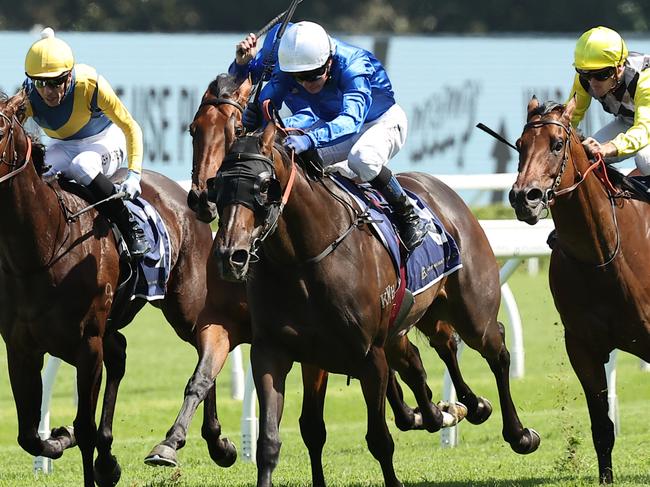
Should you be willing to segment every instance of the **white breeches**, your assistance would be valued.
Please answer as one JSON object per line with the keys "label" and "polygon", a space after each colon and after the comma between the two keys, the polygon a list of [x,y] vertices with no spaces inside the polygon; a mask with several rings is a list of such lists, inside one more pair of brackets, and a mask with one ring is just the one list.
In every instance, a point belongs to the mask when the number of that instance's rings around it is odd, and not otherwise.
{"label": "white breeches", "polygon": [[[616,117],[613,121],[604,126],[593,135],[593,138],[602,143],[607,142],[613,139],[618,135],[627,131],[632,126],[621,118]],[[634,156],[635,163],[642,175],[650,175],[650,144],[635,154],[625,157],[619,157],[607,158],[607,162],[619,162],[630,157]]]}

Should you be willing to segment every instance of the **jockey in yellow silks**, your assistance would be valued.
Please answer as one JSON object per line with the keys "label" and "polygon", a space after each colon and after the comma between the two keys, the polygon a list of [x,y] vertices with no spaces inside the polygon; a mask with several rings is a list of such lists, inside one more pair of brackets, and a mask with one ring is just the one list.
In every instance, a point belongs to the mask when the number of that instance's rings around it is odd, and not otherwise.
{"label": "jockey in yellow silks", "polygon": [[608,113],[614,115],[615,119],[582,142],[586,149],[591,155],[601,154],[607,162],[616,162],[634,156],[637,168],[644,175],[650,175],[650,60],[650,56],[634,52],[629,52],[625,42],[618,33],[611,29],[601,26],[589,30],[580,37],[576,45],[574,56],[575,76],[570,96],[576,96],[576,105],[571,122],[575,128],[582,119],[593,98],[597,99]]}
{"label": "jockey in yellow silks", "polygon": [[[143,152],[142,131],[115,93],[108,82],[90,66],[75,63],[71,48],[62,40],[55,36],[52,28],[45,28],[41,34],[41,38],[30,47],[25,59],[25,73],[27,77],[23,85],[28,95],[27,115],[35,121],[52,140],[46,150],[45,163],[49,168],[44,176],[59,174],[86,187],[97,201],[103,200],[117,192],[109,178],[128,157],[128,175],[118,188],[131,199],[139,195]],[[132,257],[139,258],[150,249],[143,231],[121,199],[114,199],[98,206],[99,212],[116,224],[123,235]]]}

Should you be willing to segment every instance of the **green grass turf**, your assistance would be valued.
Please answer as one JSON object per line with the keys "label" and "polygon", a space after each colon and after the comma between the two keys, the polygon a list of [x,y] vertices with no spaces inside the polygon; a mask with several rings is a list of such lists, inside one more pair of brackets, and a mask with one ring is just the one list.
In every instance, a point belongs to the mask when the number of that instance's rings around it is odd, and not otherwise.
{"label": "green grass turf", "polygon": [[[388,420],[396,447],[394,461],[398,476],[407,486],[576,486],[597,484],[597,468],[583,395],[564,351],[562,328],[551,300],[544,267],[537,277],[530,277],[521,269],[509,281],[519,305],[524,327],[526,377],[511,380],[513,397],[524,425],[535,429],[543,436],[539,451],[527,456],[516,455],[502,439],[500,411],[494,379],[487,365],[476,352],[466,348],[460,363],[466,380],[476,393],[491,399],[495,411],[483,426],[460,423],[460,446],[446,450],[440,447],[440,435],[421,432],[399,432],[392,423],[392,412],[388,408]],[[114,449],[123,469],[121,485],[129,487],[197,486],[246,486],[255,484],[256,466],[238,461],[231,469],[222,469],[212,464],[200,434],[201,408],[189,432],[187,445],[179,451],[180,469],[164,469],[145,466],[141,460],[162,438],[178,412],[185,384],[195,365],[195,351],[178,339],[159,313],[149,306],[125,331],[129,343],[127,369],[118,400],[114,432]],[[382,485],[381,469],[365,447],[365,409],[357,380],[347,387],[345,377],[333,376],[330,380],[325,411],[328,436],[323,457],[326,479],[329,486],[361,486]],[[614,450],[615,479],[619,486],[650,485],[650,435],[645,414],[649,397],[649,376],[640,370],[637,358],[620,353],[618,371],[618,390],[622,428]],[[54,473],[48,476],[32,474],[32,458],[16,444],[17,427],[15,411],[5,365],[0,370],[0,487],[33,486],[70,486],[83,485],[79,449],[70,450],[54,463]],[[281,433],[283,444],[274,479],[275,486],[304,486],[310,484],[309,460],[297,426],[301,400],[299,367],[295,365],[289,377]],[[64,364],[58,375],[52,405],[51,425],[71,424],[74,414],[74,369]],[[224,433],[240,446],[241,403],[230,398],[229,364],[218,379],[218,405]],[[434,396],[441,396],[443,364],[420,336],[410,334],[422,352]],[[6,364],[4,347],[0,352],[0,360]]]}

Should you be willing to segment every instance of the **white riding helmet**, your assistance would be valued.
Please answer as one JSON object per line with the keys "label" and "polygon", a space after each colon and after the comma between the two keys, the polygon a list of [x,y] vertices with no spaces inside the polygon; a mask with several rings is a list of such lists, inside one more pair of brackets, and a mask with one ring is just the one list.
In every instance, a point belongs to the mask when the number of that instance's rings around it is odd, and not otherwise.
{"label": "white riding helmet", "polygon": [[331,39],[323,28],[318,24],[306,21],[302,21],[288,27],[280,41],[278,52],[279,67],[284,72],[295,73],[309,71],[322,67],[326,63],[333,51],[333,45]]}

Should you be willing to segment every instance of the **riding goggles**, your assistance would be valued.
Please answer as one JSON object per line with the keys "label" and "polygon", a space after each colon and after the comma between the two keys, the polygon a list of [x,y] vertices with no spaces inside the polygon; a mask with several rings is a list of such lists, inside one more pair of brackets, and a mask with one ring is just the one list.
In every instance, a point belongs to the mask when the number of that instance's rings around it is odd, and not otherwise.
{"label": "riding goggles", "polygon": [[41,89],[47,86],[53,88],[57,88],[66,82],[69,73],[65,73],[65,74],[56,78],[42,79],[31,79],[36,87]]}
{"label": "riding goggles", "polygon": [[298,82],[312,82],[316,81],[323,76],[326,72],[328,68],[328,63],[320,67],[313,70],[309,71],[294,73],[290,73],[293,78]]}
{"label": "riding goggles", "polygon": [[587,81],[594,79],[598,81],[605,81],[615,76],[616,71],[616,67],[607,67],[602,69],[596,70],[586,70],[576,69],[576,71],[581,78]]}

